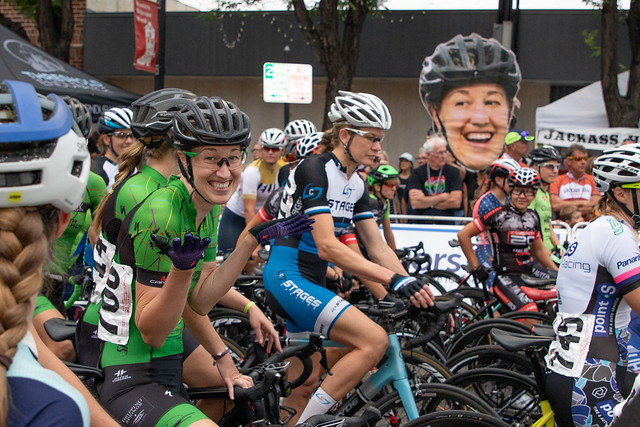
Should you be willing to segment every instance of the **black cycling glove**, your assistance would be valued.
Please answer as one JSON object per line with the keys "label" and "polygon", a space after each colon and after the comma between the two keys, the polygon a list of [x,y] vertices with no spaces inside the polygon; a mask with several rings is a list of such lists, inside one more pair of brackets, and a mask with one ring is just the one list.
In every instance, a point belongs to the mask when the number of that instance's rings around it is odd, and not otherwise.
{"label": "black cycling glove", "polygon": [[423,284],[419,280],[414,277],[410,276],[402,276],[398,274],[394,274],[394,275],[389,283],[389,286],[394,292],[406,297],[409,298],[419,291],[423,289]]}
{"label": "black cycling glove", "polygon": [[477,268],[472,271],[472,274],[476,280],[480,282],[484,282],[489,278],[489,274],[487,270],[483,265],[479,265]]}

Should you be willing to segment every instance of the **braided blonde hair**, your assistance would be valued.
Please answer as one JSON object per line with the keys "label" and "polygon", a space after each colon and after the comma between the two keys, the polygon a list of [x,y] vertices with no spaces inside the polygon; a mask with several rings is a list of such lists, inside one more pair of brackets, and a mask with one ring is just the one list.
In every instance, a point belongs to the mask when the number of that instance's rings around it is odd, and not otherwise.
{"label": "braided blonde hair", "polygon": [[[38,208],[32,207],[0,208],[0,355],[12,358],[17,350],[17,345],[27,332],[30,317],[33,309],[31,298],[37,295],[42,285],[42,269],[50,257],[58,221],[58,210],[50,206]],[[5,367],[0,363],[0,427],[5,427],[9,408],[8,394],[8,384]]]}

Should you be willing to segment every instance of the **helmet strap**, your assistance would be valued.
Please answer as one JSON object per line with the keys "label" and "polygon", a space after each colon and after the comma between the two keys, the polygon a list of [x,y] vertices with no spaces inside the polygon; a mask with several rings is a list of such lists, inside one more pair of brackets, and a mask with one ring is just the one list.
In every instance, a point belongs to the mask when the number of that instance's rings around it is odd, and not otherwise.
{"label": "helmet strap", "polygon": [[[435,115],[434,119],[436,119],[439,125],[440,132],[447,143],[447,151],[451,154],[455,161],[457,165],[461,166],[465,170],[468,172],[476,172],[465,165],[457,158],[451,149],[446,130],[439,116],[438,110],[434,111]],[[438,131],[437,127],[434,131]],[[433,124],[435,124],[435,120],[434,120]]]}
{"label": "helmet strap", "polygon": [[628,209],[626,205],[622,203],[615,197],[612,188],[607,192],[611,198],[615,201],[625,214],[629,216],[633,222],[633,228],[637,230],[640,228],[640,207],[638,201],[637,194],[636,190],[632,192],[632,198],[633,202],[634,212]]}
{"label": "helmet strap", "polygon": [[190,194],[192,199],[194,192],[198,194],[203,200],[209,204],[213,204],[202,195],[195,186],[191,158],[185,154],[187,166],[187,170],[182,163],[179,158],[178,161],[179,167],[182,175],[187,181],[193,189],[193,192]]}
{"label": "helmet strap", "polygon": [[113,147],[113,136],[111,135],[107,135],[109,138],[109,151],[111,151],[117,160],[119,158],[119,154],[116,152],[115,151]]}
{"label": "helmet strap", "polygon": [[349,132],[351,135],[347,143],[345,145],[343,142],[345,151],[347,153],[349,160],[357,164],[359,164],[353,157],[350,151],[350,146],[355,136],[355,133],[351,132]]}

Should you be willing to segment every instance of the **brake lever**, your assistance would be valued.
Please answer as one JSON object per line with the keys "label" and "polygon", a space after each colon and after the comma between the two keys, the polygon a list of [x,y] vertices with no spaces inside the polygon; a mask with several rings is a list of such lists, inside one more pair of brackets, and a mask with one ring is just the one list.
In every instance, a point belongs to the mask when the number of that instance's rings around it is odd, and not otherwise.
{"label": "brake lever", "polygon": [[328,363],[326,351],[326,348],[322,347],[320,351],[321,355],[320,365],[325,369],[328,375],[332,376],[333,374],[330,369]]}

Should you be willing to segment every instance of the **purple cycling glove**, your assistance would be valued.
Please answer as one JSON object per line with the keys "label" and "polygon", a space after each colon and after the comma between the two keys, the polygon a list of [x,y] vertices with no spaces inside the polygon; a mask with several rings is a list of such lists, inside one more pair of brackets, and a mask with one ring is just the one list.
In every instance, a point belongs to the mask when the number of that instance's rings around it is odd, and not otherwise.
{"label": "purple cycling glove", "polygon": [[273,239],[286,236],[298,235],[311,230],[315,219],[311,219],[306,215],[296,214],[285,218],[274,220],[257,225],[251,228],[249,232],[255,237],[259,244],[264,244],[268,243]]}
{"label": "purple cycling glove", "polygon": [[151,237],[152,241],[157,245],[161,252],[170,258],[175,268],[182,270],[189,270],[195,268],[199,260],[204,257],[204,253],[211,241],[208,237],[201,241],[200,237],[187,233],[184,237],[184,242],[181,244],[181,239],[176,236],[171,243],[165,238],[152,233]]}

